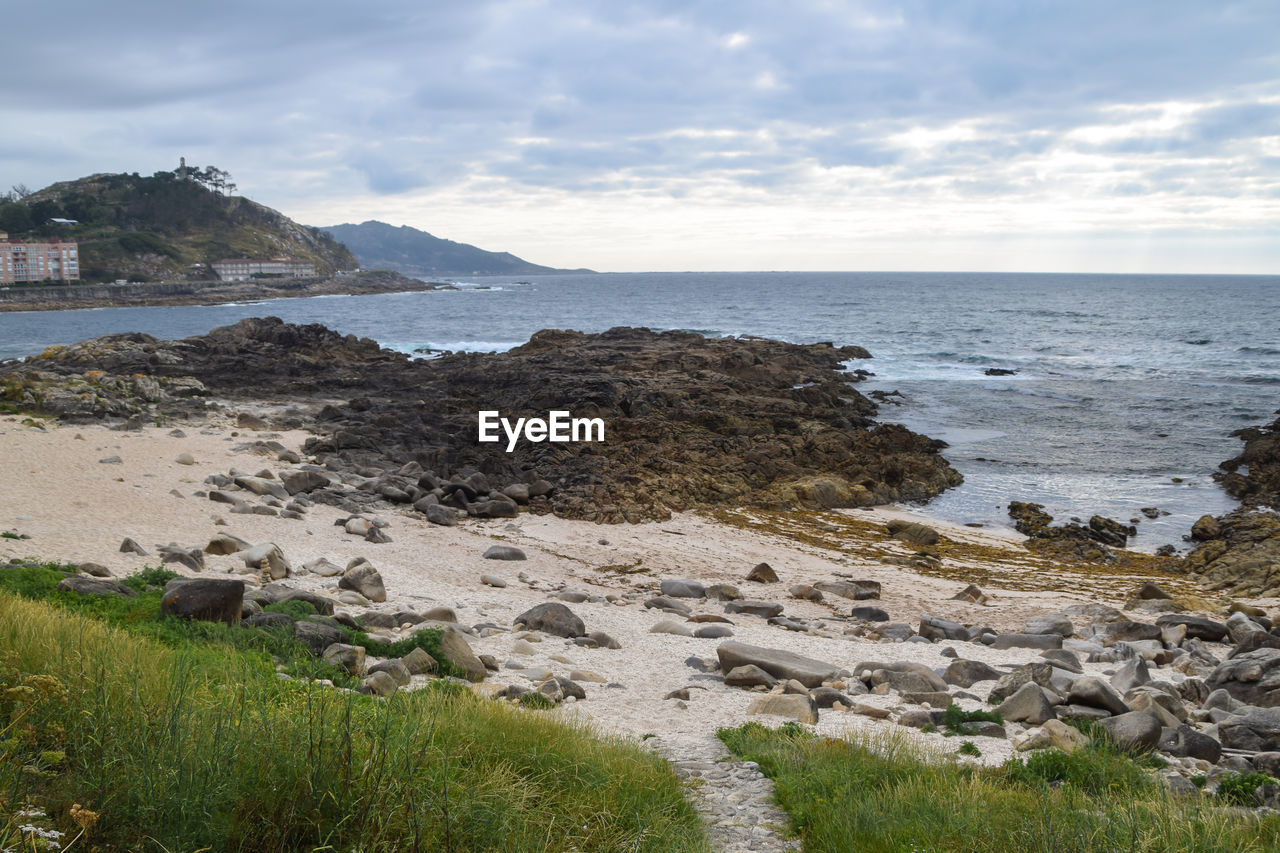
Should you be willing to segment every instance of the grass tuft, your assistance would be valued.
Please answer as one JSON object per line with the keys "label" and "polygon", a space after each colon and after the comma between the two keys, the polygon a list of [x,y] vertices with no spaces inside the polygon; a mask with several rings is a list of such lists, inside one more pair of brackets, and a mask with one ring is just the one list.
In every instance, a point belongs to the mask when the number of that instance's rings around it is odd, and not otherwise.
{"label": "grass tuft", "polygon": [[926,751],[900,735],[883,735],[854,742],[791,731],[771,730],[755,722],[717,733],[735,755],[755,762],[775,781],[777,799],[790,815],[793,830],[811,853],[843,851],[958,851],[1001,853],[1008,851],[1110,851],[1224,853],[1260,853],[1280,848],[1280,817],[1269,815],[1248,821],[1206,799],[1186,801],[1174,798],[1132,760],[1105,743],[1068,756],[1051,750],[993,768],[972,767]]}

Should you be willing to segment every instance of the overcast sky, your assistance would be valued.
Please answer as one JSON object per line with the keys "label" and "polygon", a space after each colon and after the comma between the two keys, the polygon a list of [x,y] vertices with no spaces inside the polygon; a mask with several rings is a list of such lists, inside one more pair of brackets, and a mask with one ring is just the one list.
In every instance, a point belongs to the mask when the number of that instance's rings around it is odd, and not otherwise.
{"label": "overcast sky", "polygon": [[0,104],[0,183],[35,187],[96,172],[153,172],[187,162],[228,169],[244,194],[313,226],[377,219],[552,265],[617,270],[698,269],[857,269],[1280,273],[1280,1],[1177,0],[919,0],[915,2],[531,0],[447,2],[226,0],[198,6],[149,0],[5,3]]}

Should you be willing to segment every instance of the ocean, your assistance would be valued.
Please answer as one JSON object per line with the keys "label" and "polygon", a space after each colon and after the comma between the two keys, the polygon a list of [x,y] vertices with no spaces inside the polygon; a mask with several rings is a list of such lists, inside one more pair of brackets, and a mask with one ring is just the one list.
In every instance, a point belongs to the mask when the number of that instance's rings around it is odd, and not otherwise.
{"label": "ocean", "polygon": [[[1179,545],[1195,518],[1234,506],[1210,479],[1218,463],[1236,454],[1242,445],[1228,434],[1241,427],[1269,422],[1280,405],[1280,276],[1139,276],[951,273],[754,273],[651,273],[481,278],[458,282],[459,290],[350,297],[321,297],[218,306],[108,309],[0,314],[0,359],[36,354],[44,348],[113,332],[140,331],[164,338],[191,336],[251,316],[275,315],[294,323],[318,322],[408,353],[419,349],[485,351],[508,350],[542,328],[570,328],[593,332],[620,325],[695,331],[709,335],[759,335],[797,342],[827,341],[865,346],[875,358],[854,364],[877,374],[858,388],[892,395],[879,416],[950,443],[945,454],[967,482],[929,504],[927,514],[953,521],[1006,527],[1009,500],[1041,502],[1059,521],[1100,513],[1120,520],[1139,519],[1136,548]],[[1139,512],[1151,506],[1169,514],[1150,520]]]}

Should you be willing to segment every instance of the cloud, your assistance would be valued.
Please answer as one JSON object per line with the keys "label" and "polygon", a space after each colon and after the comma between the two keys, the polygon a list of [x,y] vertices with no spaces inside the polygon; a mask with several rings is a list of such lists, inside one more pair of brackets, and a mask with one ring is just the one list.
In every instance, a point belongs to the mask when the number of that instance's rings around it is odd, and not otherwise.
{"label": "cloud", "polygon": [[[417,198],[418,209],[463,209],[462,192],[474,193],[474,220],[495,215],[510,228],[509,209],[565,204],[566,192],[601,216],[605,206],[629,205],[635,216],[669,216],[641,199],[663,198],[723,219],[725,211],[689,201],[711,198],[820,213],[862,199],[875,206],[872,221],[919,218],[917,202],[1006,206],[989,227],[1037,228],[1015,212],[1034,207],[1053,220],[1086,221],[1077,205],[1143,211],[1169,229],[1179,221],[1171,197],[1218,197],[1223,227],[1274,213],[1274,160],[1280,156],[1280,12],[1271,0],[1214,4],[1176,0],[1125,3],[999,4],[983,0],[799,0],[786,6],[755,0],[730,4],[668,0],[490,0],[460,4],[396,0],[360,5],[324,0],[177,6],[152,0],[60,2],[56,18],[45,5],[21,0],[6,11],[7,30],[24,35],[6,46],[5,64],[22,69],[23,85],[0,89],[0,110],[22,137],[0,144],[0,174],[35,185],[101,170],[149,171],[174,165],[179,155],[232,170],[243,191],[266,203],[303,212],[340,198],[372,210]],[[953,208],[939,220],[972,222],[971,211]],[[448,233],[428,219],[413,224]]]}

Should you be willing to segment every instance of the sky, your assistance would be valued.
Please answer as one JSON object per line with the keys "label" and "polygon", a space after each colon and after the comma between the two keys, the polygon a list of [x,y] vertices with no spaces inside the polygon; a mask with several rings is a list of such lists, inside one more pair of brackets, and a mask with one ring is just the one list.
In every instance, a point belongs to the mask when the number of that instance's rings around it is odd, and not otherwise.
{"label": "sky", "polygon": [[229,170],[241,193],[311,226],[379,219],[553,266],[609,270],[951,270],[1280,274],[1280,1],[1252,0],[917,0],[913,2],[584,0],[341,0],[224,0],[216,4],[9,0],[5,5],[6,46],[0,56],[0,186],[41,186],[98,172],[153,172],[186,162]]}

